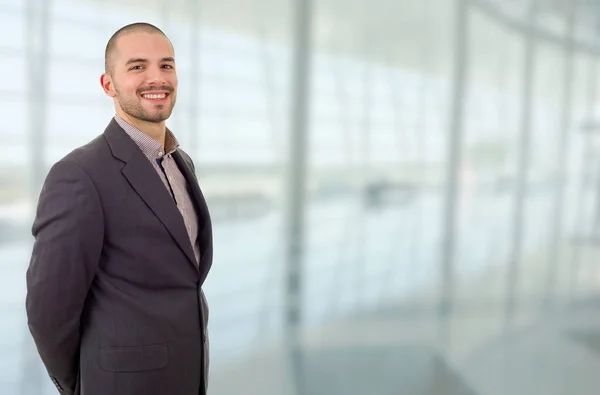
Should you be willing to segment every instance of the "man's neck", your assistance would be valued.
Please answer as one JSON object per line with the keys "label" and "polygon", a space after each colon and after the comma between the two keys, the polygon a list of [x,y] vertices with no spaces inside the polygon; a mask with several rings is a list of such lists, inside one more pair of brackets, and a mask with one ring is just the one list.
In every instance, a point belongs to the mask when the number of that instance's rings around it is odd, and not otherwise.
{"label": "man's neck", "polygon": [[143,132],[147,135],[160,143],[163,148],[165,144],[166,126],[165,121],[158,123],[144,121],[131,117],[126,114],[116,114],[128,123]]}

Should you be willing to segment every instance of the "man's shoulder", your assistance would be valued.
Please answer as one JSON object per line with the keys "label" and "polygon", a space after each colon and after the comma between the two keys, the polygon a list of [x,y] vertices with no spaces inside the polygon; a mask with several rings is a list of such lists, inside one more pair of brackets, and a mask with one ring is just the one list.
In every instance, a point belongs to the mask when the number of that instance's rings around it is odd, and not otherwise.
{"label": "man's shoulder", "polygon": [[193,170],[195,170],[195,166],[189,154],[179,147],[178,146],[177,150],[180,154],[184,160],[192,169]]}
{"label": "man's shoulder", "polygon": [[103,131],[84,144],[74,148],[56,162],[68,162],[77,164],[85,169],[106,169],[107,162],[113,157],[113,155],[108,138],[108,134],[112,133],[113,136],[116,129],[121,129],[116,121],[114,117],[112,117]]}
{"label": "man's shoulder", "polygon": [[103,135],[99,135],[88,142],[73,149],[61,158],[58,162],[66,162],[75,163],[84,169],[91,170],[102,166],[106,164],[107,157],[110,153],[107,142]]}
{"label": "man's shoulder", "polygon": [[184,151],[181,147],[178,147],[177,150],[186,161],[191,161],[191,158],[188,153]]}

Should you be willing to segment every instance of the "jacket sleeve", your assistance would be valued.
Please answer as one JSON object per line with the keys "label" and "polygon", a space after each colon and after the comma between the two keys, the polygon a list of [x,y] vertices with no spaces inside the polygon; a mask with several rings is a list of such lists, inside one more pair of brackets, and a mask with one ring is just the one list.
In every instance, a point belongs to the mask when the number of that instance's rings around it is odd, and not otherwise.
{"label": "jacket sleeve", "polygon": [[87,294],[97,269],[103,244],[104,224],[102,210],[98,193],[92,181],[83,169],[73,161],[62,160],[51,168],[41,191],[32,232],[35,239],[31,258],[26,275],[26,307],[28,326],[40,356],[53,382],[62,394],[72,394],[75,390],[78,373],[80,340],[80,319]]}

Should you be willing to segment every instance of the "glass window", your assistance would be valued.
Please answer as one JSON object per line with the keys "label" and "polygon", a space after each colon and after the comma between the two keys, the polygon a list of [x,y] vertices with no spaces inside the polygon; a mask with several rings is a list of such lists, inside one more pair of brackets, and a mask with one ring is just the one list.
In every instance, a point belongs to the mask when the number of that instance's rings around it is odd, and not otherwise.
{"label": "glass window", "polygon": [[23,6],[23,2],[21,0],[4,4],[0,3],[0,24],[3,32],[10,32],[10,34],[0,34],[0,51],[4,51],[8,49],[22,51],[24,48],[26,40],[26,15],[24,10],[19,8]]}
{"label": "glass window", "polygon": [[0,63],[0,74],[6,77],[0,87],[0,92],[3,97],[0,101],[5,101],[9,97],[12,99],[19,99],[23,97],[29,87],[27,86],[28,80],[28,63],[24,56],[2,55],[2,49],[0,49],[0,57],[2,60]]}

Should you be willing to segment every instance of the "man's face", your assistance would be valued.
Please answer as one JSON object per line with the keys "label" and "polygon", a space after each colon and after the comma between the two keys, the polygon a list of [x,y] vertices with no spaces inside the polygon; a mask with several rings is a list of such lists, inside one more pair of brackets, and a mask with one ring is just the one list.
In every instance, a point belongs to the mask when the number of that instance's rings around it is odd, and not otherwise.
{"label": "man's face", "polygon": [[116,48],[112,55],[111,76],[104,74],[102,78],[102,84],[107,94],[115,99],[117,105],[127,115],[138,120],[157,123],[162,122],[169,118],[176,102],[177,82],[173,49],[167,38],[161,35],[142,32],[137,32],[124,35],[118,38]]}

